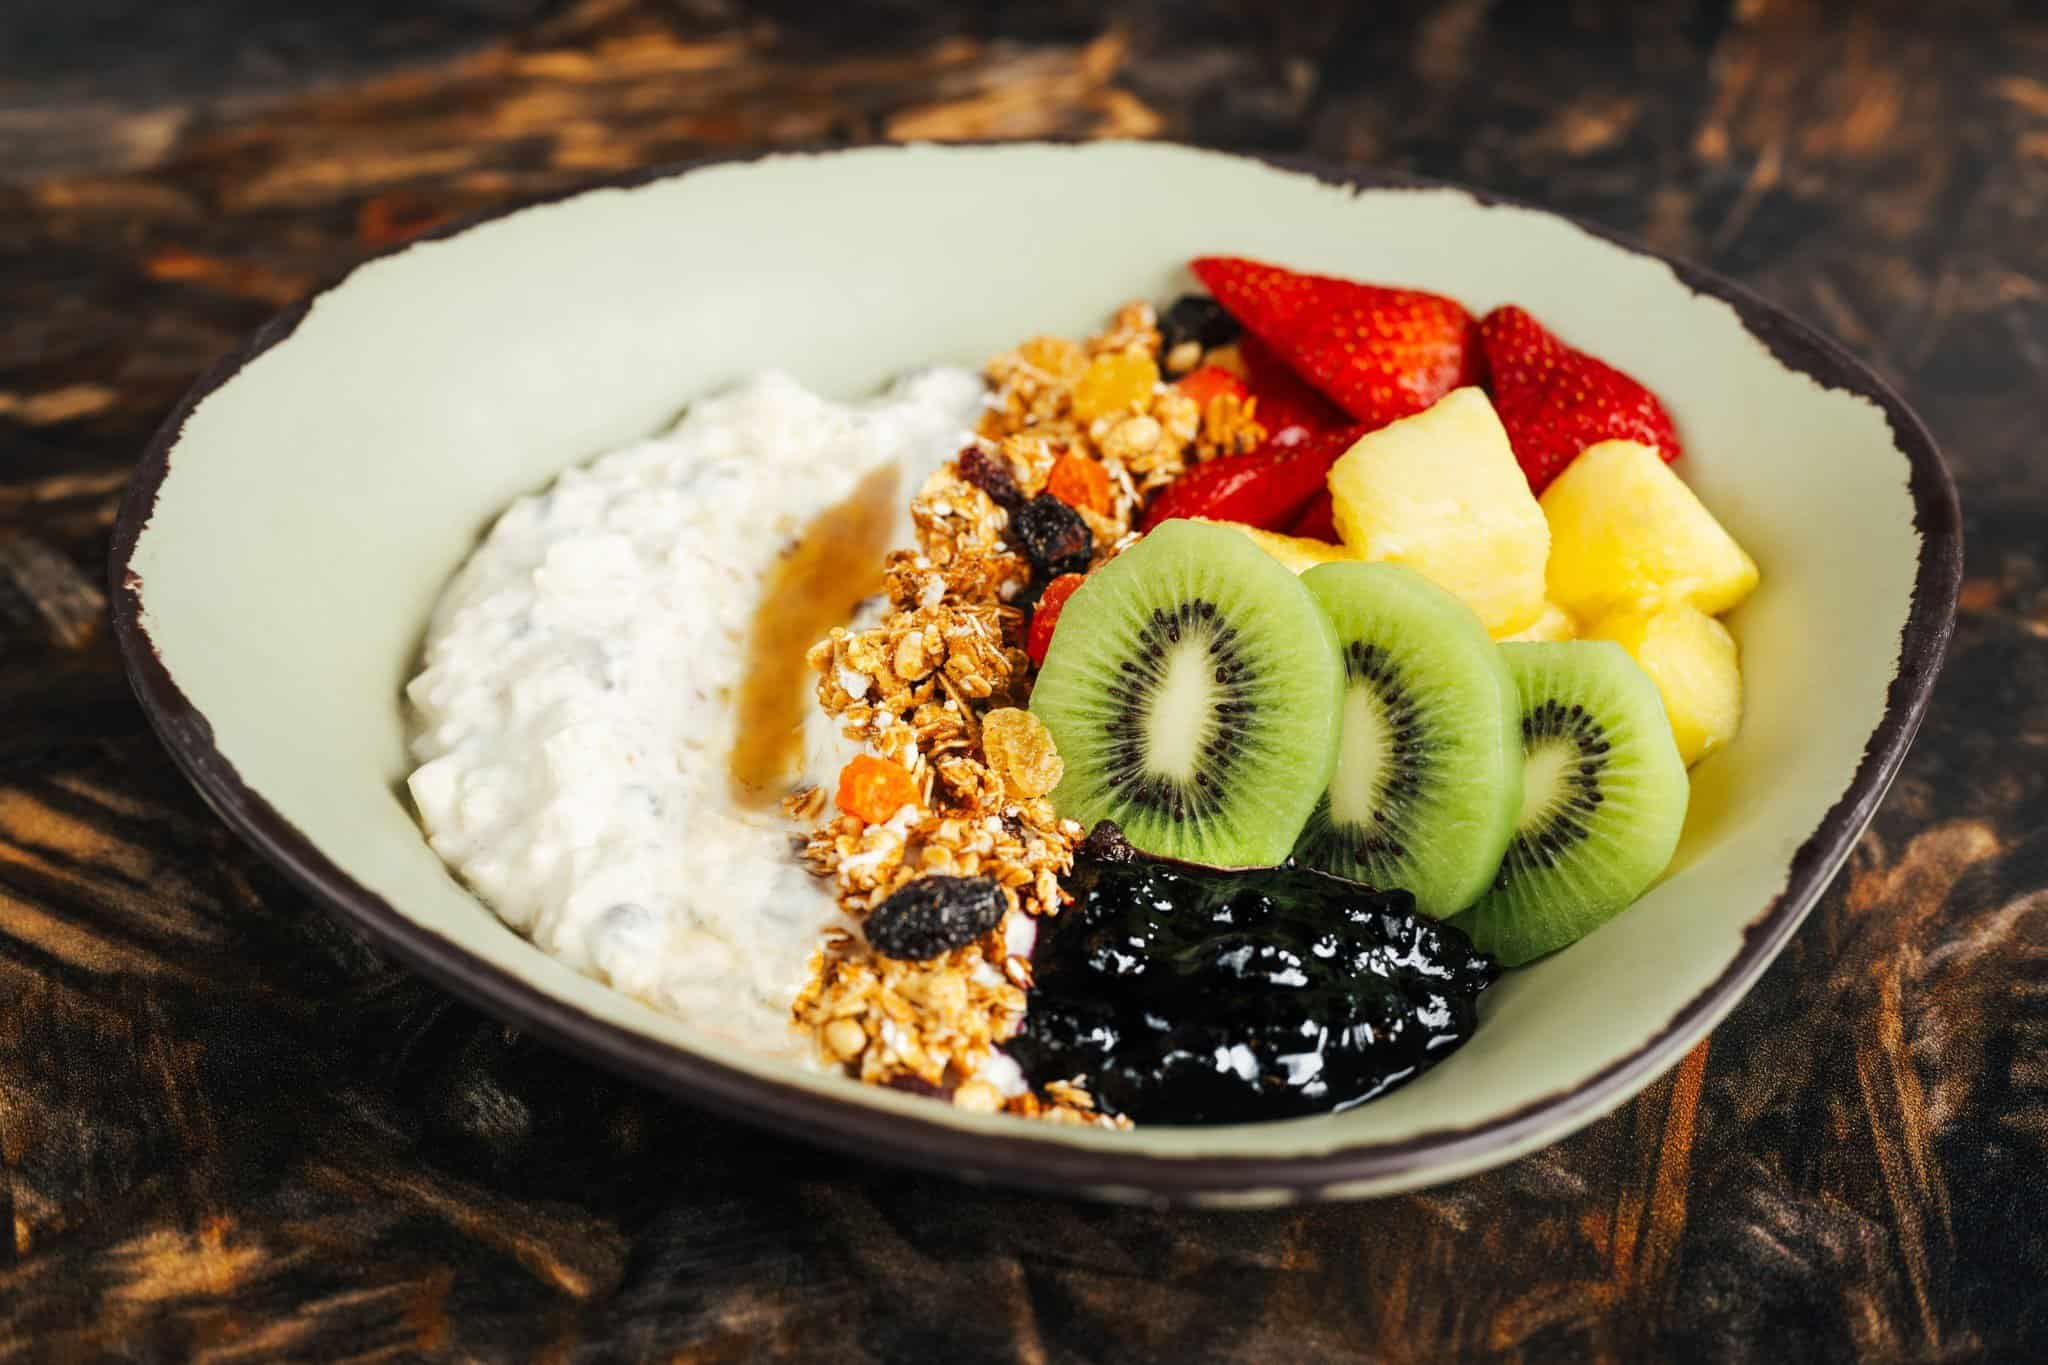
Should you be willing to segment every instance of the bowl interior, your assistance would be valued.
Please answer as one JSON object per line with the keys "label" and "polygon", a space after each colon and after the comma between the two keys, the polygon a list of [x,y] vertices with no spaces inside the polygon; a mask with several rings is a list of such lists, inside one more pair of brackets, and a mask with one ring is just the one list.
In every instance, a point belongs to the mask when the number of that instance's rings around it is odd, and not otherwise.
{"label": "bowl interior", "polygon": [[[941,359],[971,364],[1033,332],[1086,332],[1122,299],[1175,293],[1188,256],[1217,250],[1455,294],[1475,311],[1514,300],[1661,392],[1690,451],[1680,470],[1762,565],[1763,586],[1730,622],[1742,645],[1749,713],[1737,742],[1696,769],[1692,817],[1675,866],[1641,904],[1572,949],[1509,977],[1489,996],[1486,1027],[1451,1061],[1386,1099],[1339,1116],[1233,1128],[1108,1134],[991,1119],[718,1050],[739,1086],[770,1079],[810,1123],[890,1132],[908,1155],[936,1132],[1002,1133],[1005,1150],[1298,1160],[1372,1144],[1414,1156],[1347,1189],[1418,1183],[1505,1159],[1609,1108],[1666,1063],[1734,1001],[1741,984],[1724,981],[1806,843],[1845,794],[1886,709],[1920,558],[1908,464],[1879,405],[1782,365],[1722,300],[1689,290],[1667,265],[1545,214],[1444,189],[1349,189],[1253,162],[1169,146],[876,149],[725,164],[540,206],[370,262],[188,414],[129,564],[146,631],[170,679],[209,727],[216,759],[170,736],[225,814],[247,826],[234,777],[318,850],[296,870],[341,898],[367,893],[439,941],[437,961],[469,963],[499,1007],[527,989],[545,994],[646,1057],[711,1050],[688,1028],[562,967],[507,930],[447,873],[421,837],[401,786],[408,770],[401,699],[436,592],[502,506],[574,462],[667,423],[687,400],[761,367],[779,367],[832,394],[860,395],[903,369]],[[1530,1111],[1545,1117],[1476,1143],[1470,1133]]]}

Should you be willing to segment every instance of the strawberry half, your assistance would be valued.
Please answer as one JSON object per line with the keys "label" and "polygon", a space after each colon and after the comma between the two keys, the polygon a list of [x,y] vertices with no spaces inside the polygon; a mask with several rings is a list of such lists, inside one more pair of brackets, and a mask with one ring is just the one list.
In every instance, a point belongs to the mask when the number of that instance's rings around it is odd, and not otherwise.
{"label": "strawberry half", "polygon": [[1291,536],[1336,543],[1341,540],[1335,526],[1333,498],[1327,489],[1308,504],[1306,510],[1285,530]]}
{"label": "strawberry half", "polygon": [[1223,306],[1297,374],[1370,430],[1425,409],[1452,389],[1479,381],[1480,356],[1472,317],[1457,301],[1428,292],[1382,287],[1297,272],[1242,258],[1205,256],[1190,263],[1195,274]]}
{"label": "strawberry half", "polygon": [[1268,442],[1284,446],[1297,444],[1307,436],[1354,424],[1349,415],[1296,375],[1278,356],[1252,333],[1244,333],[1236,344],[1246,373],[1246,388],[1257,401],[1256,418],[1266,430]]}
{"label": "strawberry half", "polygon": [[1068,573],[1053,579],[1044,589],[1034,609],[1027,635],[1026,652],[1033,664],[1042,666],[1066,601],[1085,579],[1085,574]]}
{"label": "strawberry half", "polygon": [[1167,487],[1151,502],[1139,529],[1149,531],[1162,522],[1180,516],[1237,522],[1268,530],[1279,530],[1292,523],[1325,488],[1328,470],[1362,432],[1357,428],[1319,434],[1291,447],[1267,446],[1248,454],[1209,460]]}
{"label": "strawberry half", "polygon": [[1538,493],[1588,446],[1610,439],[1633,440],[1657,449],[1667,463],[1682,453],[1671,418],[1653,393],[1633,378],[1585,352],[1569,347],[1520,307],[1508,305],[1489,312],[1479,327],[1494,405],[1532,489]]}

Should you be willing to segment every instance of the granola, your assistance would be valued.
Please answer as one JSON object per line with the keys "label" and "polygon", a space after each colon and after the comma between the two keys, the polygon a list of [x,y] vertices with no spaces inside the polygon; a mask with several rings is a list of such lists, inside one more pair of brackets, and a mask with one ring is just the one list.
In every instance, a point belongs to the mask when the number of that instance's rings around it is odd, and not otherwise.
{"label": "granola", "polygon": [[1202,408],[1200,429],[1194,444],[1196,459],[1203,460],[1247,453],[1257,448],[1266,439],[1267,431],[1257,418],[1257,399],[1224,392],[1210,398]]}
{"label": "granola", "polygon": [[[1160,345],[1156,314],[1148,303],[1130,303],[1119,311],[1107,329],[1081,344],[1037,337],[991,360],[984,370],[994,398],[978,429],[1009,458],[1027,495],[1040,489],[1053,462],[1070,452],[1100,461],[1118,490],[1114,535],[1097,528],[1098,541],[1111,542],[1130,529],[1130,520],[1144,495],[1174,480],[1202,455],[1196,446],[1205,429],[1203,406],[1161,379],[1150,358]],[[1150,381],[1128,394],[1112,385],[1090,390],[1091,377],[1111,372],[1099,363],[1139,357],[1152,368]],[[1225,418],[1208,445],[1211,452],[1244,425]]]}
{"label": "granola", "polygon": [[808,652],[819,704],[848,737],[910,773],[918,798],[881,821],[835,811],[822,787],[796,793],[784,805],[791,818],[810,826],[799,855],[813,874],[830,881],[852,926],[913,879],[935,875],[989,877],[1001,888],[1009,912],[1003,925],[965,946],[920,963],[883,958],[851,927],[821,943],[793,1012],[820,1060],[871,1083],[938,1090],[963,1109],[1120,1127],[1078,1084],[1011,1093],[991,1079],[990,1063],[1024,1017],[1032,918],[1057,914],[1067,897],[1060,884],[1086,831],[1057,815],[1047,798],[1064,768],[1048,731],[1026,710],[1033,670],[1022,648],[1025,614],[1014,604],[1032,583],[1033,566],[1008,539],[1010,508],[1043,494],[1059,462],[1075,456],[1101,465],[1094,505],[1075,508],[1092,535],[1097,566],[1135,541],[1134,519],[1145,498],[1196,462],[1252,449],[1263,437],[1254,402],[1225,393],[1200,404],[1159,375],[1159,322],[1150,304],[1135,301],[1086,341],[1037,336],[990,360],[984,371],[991,393],[966,476],[957,458],[931,475],[910,502],[917,546],[891,552],[884,565],[885,613],[871,628],[835,628]]}

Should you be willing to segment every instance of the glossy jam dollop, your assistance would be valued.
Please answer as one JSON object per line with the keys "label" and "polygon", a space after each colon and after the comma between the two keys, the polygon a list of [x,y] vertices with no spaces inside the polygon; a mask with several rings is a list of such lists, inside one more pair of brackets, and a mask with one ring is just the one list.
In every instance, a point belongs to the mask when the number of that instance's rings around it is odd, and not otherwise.
{"label": "glossy jam dollop", "polygon": [[1476,1001],[1498,970],[1458,929],[1416,915],[1411,897],[1303,869],[1220,870],[1138,856],[1109,825],[1090,835],[1068,884],[1076,903],[1043,925],[1032,963],[1035,982],[1021,1031],[1008,1048],[1034,1086],[1079,1079],[1103,1107],[1149,1125],[1243,1122],[1341,1110],[1382,1094],[1440,1061],[1470,1036],[1476,1024]]}

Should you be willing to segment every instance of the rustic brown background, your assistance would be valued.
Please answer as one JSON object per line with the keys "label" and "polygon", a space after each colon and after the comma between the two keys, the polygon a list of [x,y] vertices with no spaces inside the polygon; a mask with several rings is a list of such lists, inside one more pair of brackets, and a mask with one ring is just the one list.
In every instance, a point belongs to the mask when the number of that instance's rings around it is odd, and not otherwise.
{"label": "rustic brown background", "polygon": [[[2048,21],[2029,3],[1823,5],[1793,0],[1592,4],[1020,3],[966,17],[926,0],[745,5],[738,0],[363,0],[337,5],[68,0],[0,18],[0,1360],[477,1357],[913,1359],[2024,1359],[2048,1346],[2048,485],[2038,473],[2048,336]],[[117,489],[144,439],[188,381],[273,309],[377,248],[450,217],[661,159],[778,140],[1149,134],[1392,165],[1487,186],[1580,214],[1706,261],[1828,328],[1900,386],[1941,438],[1961,485],[1969,543],[1962,621],[1927,728],[1872,833],[1789,951],[1713,1038],[1624,1110],[1544,1154],[1443,1190],[1366,1205],[1250,1214],[1149,1213],[979,1192],[762,1137],[553,1056],[399,972],[242,849],[176,776],[121,684],[98,589]]]}

